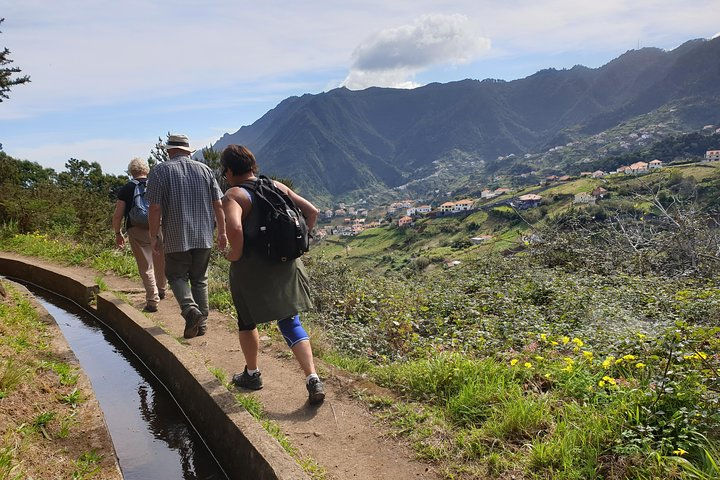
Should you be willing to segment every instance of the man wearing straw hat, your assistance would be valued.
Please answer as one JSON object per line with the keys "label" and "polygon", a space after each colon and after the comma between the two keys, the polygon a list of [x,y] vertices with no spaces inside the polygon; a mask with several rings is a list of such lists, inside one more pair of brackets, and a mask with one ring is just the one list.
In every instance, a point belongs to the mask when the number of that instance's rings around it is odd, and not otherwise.
{"label": "man wearing straw hat", "polygon": [[[169,160],[158,164],[149,172],[146,197],[149,203],[149,228],[152,246],[155,251],[165,250],[165,271],[168,283],[181,309],[181,314],[185,320],[184,338],[192,338],[206,333],[209,308],[207,274],[209,260],[214,238],[213,230],[217,227],[217,247],[223,251],[227,244],[223,211],[221,201],[222,193],[211,169],[206,165],[191,158],[192,150],[187,136],[179,134],[170,134],[164,147],[168,154]],[[162,224],[162,236],[160,230]]]}

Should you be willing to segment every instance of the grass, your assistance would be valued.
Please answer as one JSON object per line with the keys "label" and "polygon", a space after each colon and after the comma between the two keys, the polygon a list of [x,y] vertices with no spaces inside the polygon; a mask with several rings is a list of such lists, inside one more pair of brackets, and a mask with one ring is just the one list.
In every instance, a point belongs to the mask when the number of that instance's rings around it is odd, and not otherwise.
{"label": "grass", "polygon": [[76,408],[84,399],[82,393],[76,388],[69,393],[60,395],[58,398],[61,403],[67,404],[74,408]]}
{"label": "grass", "polygon": [[[645,445],[626,452],[625,459],[616,450],[620,439],[639,425],[648,425],[651,420],[630,415],[653,394],[647,363],[642,369],[638,358],[629,354],[621,358],[595,360],[579,347],[580,340],[565,342],[549,340],[541,353],[508,362],[490,358],[474,359],[451,353],[438,355],[428,359],[370,368],[370,375],[375,381],[400,393],[406,401],[400,402],[378,397],[362,398],[388,422],[395,434],[409,439],[419,458],[443,463],[448,478],[501,478],[524,471],[527,476],[544,472],[554,478],[603,478],[599,472],[624,470],[626,475],[618,478],[649,478],[674,468],[686,472],[689,478],[712,478],[717,471],[717,442],[711,442],[701,435],[694,435],[700,447],[690,453],[679,447],[693,430],[679,436],[669,448]],[[632,460],[648,447],[659,460],[651,467],[642,461],[634,464]],[[688,384],[674,389],[685,392],[693,388]],[[662,361],[656,360],[655,369],[663,370]],[[695,468],[704,473],[692,476]],[[689,459],[692,455],[700,457],[696,462]],[[497,448],[507,453],[499,455]]]}
{"label": "grass", "polygon": [[240,405],[257,420],[268,434],[277,440],[282,447],[313,480],[323,480],[327,478],[327,472],[312,458],[302,455],[300,451],[293,445],[289,439],[282,431],[278,423],[268,419],[264,412],[264,408],[260,400],[255,396],[250,394],[236,393],[235,387],[227,381],[228,376],[223,369],[216,367],[209,367],[209,370],[229,391],[234,392],[234,396],[238,404]]}
{"label": "grass", "polygon": [[58,375],[59,381],[61,385],[72,386],[77,384],[78,376],[78,370],[74,367],[65,362],[51,361],[44,361],[40,363],[41,368],[49,369]]}
{"label": "grass", "polygon": [[24,364],[18,364],[14,359],[10,358],[5,360],[5,361],[0,369],[0,398],[5,398],[9,393],[17,388],[24,380],[32,375],[32,369],[28,366]]}
{"label": "grass", "polygon": [[96,456],[82,454],[75,450],[75,446],[89,446],[90,441],[85,432],[96,427],[96,419],[79,417],[77,408],[84,400],[83,392],[77,387],[78,375],[76,368],[65,362],[48,347],[50,331],[47,324],[41,321],[36,310],[24,295],[11,284],[2,282],[8,296],[0,299],[0,357],[4,359],[0,365],[0,396],[3,406],[0,416],[0,428],[3,432],[0,442],[0,479],[41,478],[69,478],[90,479],[101,469]]}
{"label": "grass", "polygon": [[16,234],[1,238],[0,248],[5,250],[46,259],[68,265],[81,265],[90,267],[100,272],[110,271],[117,275],[135,278],[139,278],[137,267],[134,257],[129,249],[120,250],[108,249],[101,245],[86,245],[73,242],[36,232],[29,234]]}
{"label": "grass", "polygon": [[18,480],[24,477],[21,470],[20,465],[16,457],[18,455],[17,446],[11,445],[2,445],[0,448],[0,479],[6,480]]}
{"label": "grass", "polygon": [[95,473],[99,472],[101,467],[99,465],[103,457],[94,450],[83,452],[79,458],[74,463],[75,469],[72,474],[72,480],[82,480],[92,478]]}
{"label": "grass", "polygon": [[[356,373],[363,373],[395,392],[399,399],[359,396],[389,424],[394,434],[409,441],[419,458],[438,463],[448,478],[606,478],[666,478],[670,475],[713,479],[718,465],[717,396],[711,384],[719,369],[716,356],[705,354],[719,349],[717,331],[694,326],[687,318],[718,319],[717,292],[695,299],[703,287],[662,278],[621,274],[611,278],[524,263],[520,257],[509,263],[470,263],[489,247],[453,248],[451,241],[470,235],[468,224],[482,219],[474,214],[465,220],[450,218],[418,222],[415,231],[384,227],[313,250],[308,258],[331,258],[339,272],[348,264],[381,265],[385,272],[406,275],[413,257],[426,256],[433,267],[446,258],[466,258],[469,266],[438,271],[443,275],[402,279],[389,274],[380,278],[352,271],[346,279],[314,269],[316,294],[324,299],[322,309],[312,319],[323,327],[329,346],[321,353],[328,362]],[[517,225],[506,229],[497,217],[482,223],[496,222],[496,241],[510,246],[522,232]],[[229,306],[222,276],[212,284],[213,305]],[[585,184],[569,183],[545,193],[568,194],[593,185],[583,178]],[[262,409],[249,394],[240,397],[256,418],[262,418]],[[634,185],[641,181],[636,178],[609,179],[614,185]],[[678,291],[689,292],[690,302],[677,297]],[[278,433],[277,425],[267,424],[268,431]],[[348,341],[338,334],[352,331]],[[666,327],[672,335],[663,338]]]}

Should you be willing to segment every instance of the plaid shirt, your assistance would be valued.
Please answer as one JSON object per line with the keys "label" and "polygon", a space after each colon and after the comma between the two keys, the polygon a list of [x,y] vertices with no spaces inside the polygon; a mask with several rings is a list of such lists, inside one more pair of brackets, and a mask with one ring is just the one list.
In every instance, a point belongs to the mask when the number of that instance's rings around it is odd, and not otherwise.
{"label": "plaid shirt", "polygon": [[197,248],[213,248],[215,220],[213,206],[213,202],[222,198],[222,193],[211,170],[207,165],[193,160],[188,155],[180,155],[153,167],[148,176],[146,197],[149,203],[160,205],[162,214],[161,218],[165,253],[182,252]]}

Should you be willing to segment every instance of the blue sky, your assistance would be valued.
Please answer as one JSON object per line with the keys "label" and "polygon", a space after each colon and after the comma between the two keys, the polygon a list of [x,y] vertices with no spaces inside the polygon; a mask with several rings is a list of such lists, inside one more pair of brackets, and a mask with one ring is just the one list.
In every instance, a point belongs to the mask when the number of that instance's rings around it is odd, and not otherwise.
{"label": "blue sky", "polygon": [[510,1],[468,0],[442,1],[437,0],[249,1],[242,0],[168,1],[138,0],[1,0],[0,48],[9,47],[14,64],[33,81],[10,91],[10,99],[0,103],[0,142],[7,154],[62,171],[70,157],[100,163],[105,173],[123,174],[129,161],[136,156],[147,158],[158,138],[170,132],[188,134],[193,148],[202,148],[254,121],[287,97],[308,93],[317,94],[343,85],[355,90],[375,86],[410,88],[433,82],[493,78],[511,80],[524,77],[544,68],[570,68],[578,63],[595,69],[632,48],[657,47],[670,50],[691,39],[715,37],[720,31],[720,1],[716,0],[516,0]]}

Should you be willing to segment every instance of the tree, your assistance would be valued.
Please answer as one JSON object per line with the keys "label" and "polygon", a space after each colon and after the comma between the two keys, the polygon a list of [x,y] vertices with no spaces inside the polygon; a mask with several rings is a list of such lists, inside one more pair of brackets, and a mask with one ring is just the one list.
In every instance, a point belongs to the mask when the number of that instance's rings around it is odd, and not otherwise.
{"label": "tree", "polygon": [[[13,61],[9,59],[10,52],[6,47],[0,51],[0,104],[5,99],[9,99],[8,94],[12,86],[21,85],[30,82],[30,77],[26,75],[21,77],[12,78],[12,75],[22,71],[16,67],[5,67]],[[4,18],[0,18],[0,25],[4,20]]]}
{"label": "tree", "polygon": [[[158,137],[158,141],[152,149],[148,158],[148,164],[151,168],[157,164],[161,163],[170,159],[164,147],[165,142],[163,141],[161,137]],[[170,133],[168,132],[167,136],[169,137]]]}
{"label": "tree", "polygon": [[213,150],[212,146],[208,146],[201,150],[202,158],[203,163],[204,163],[213,170],[215,171],[220,169],[220,158],[221,152]]}
{"label": "tree", "polygon": [[211,145],[201,150],[202,159],[200,160],[211,168],[220,187],[224,192],[229,186],[225,179],[221,166],[220,160],[221,152],[214,150]]}

